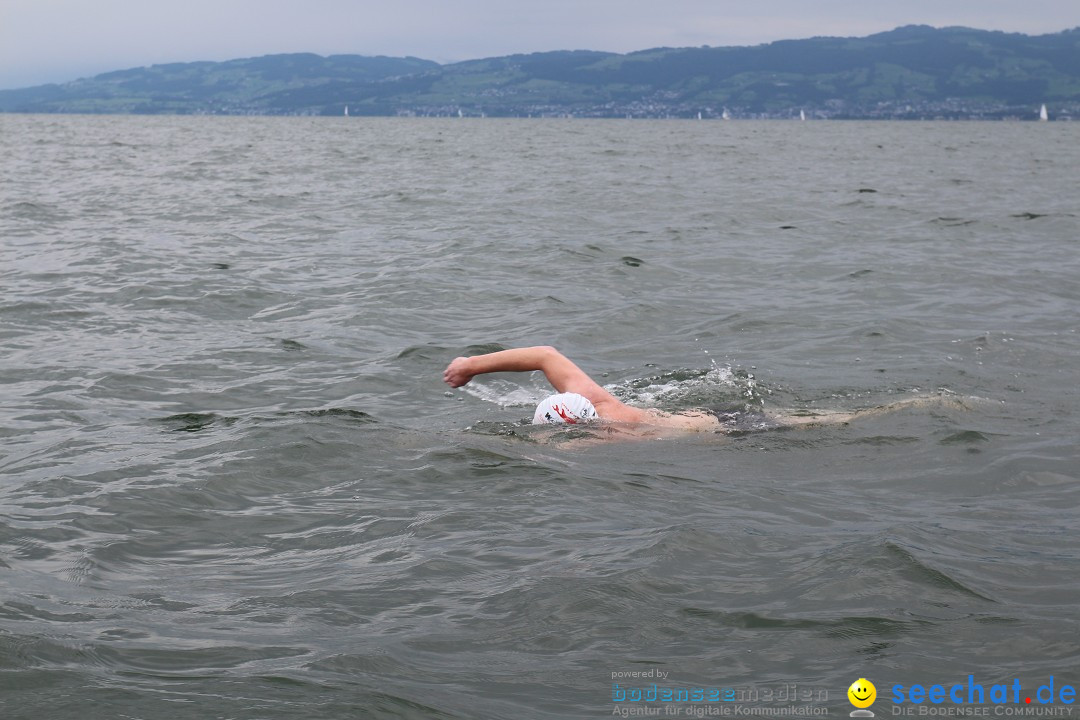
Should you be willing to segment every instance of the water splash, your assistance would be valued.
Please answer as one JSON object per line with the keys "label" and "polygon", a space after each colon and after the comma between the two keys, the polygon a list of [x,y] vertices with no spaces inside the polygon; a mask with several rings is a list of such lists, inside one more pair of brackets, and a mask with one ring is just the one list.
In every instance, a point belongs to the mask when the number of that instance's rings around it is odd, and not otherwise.
{"label": "water splash", "polygon": [[754,375],[744,370],[715,364],[709,369],[682,369],[636,380],[631,380],[607,386],[608,390],[622,401],[637,406],[662,408],[668,410],[680,410],[698,407],[707,407],[734,401],[742,401],[753,404],[761,404],[768,390],[760,388]]}
{"label": "water splash", "polygon": [[533,406],[545,397],[551,395],[554,391],[546,384],[542,387],[535,384],[531,387],[525,387],[509,381],[496,378],[485,380],[481,382],[474,381],[459,388],[470,395],[484,401],[496,404],[503,408]]}
{"label": "water splash", "polygon": [[[727,404],[737,401],[755,405],[763,404],[765,395],[771,394],[771,390],[761,386],[752,372],[720,364],[710,358],[711,367],[707,369],[679,369],[641,378],[629,379],[605,385],[606,389],[623,402],[638,407],[678,410]],[[478,399],[495,404],[502,408],[531,407],[554,392],[539,375],[533,375],[526,386],[507,380],[496,378],[474,381],[459,389]]]}

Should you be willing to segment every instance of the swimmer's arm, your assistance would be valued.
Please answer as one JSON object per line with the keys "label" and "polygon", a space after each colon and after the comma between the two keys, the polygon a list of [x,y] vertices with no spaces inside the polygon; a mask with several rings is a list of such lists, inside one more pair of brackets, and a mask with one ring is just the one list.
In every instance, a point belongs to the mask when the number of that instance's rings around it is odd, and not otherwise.
{"label": "swimmer's arm", "polygon": [[453,387],[459,387],[469,382],[474,376],[494,372],[517,372],[542,371],[551,385],[559,392],[572,392],[580,394],[594,402],[592,396],[599,393],[609,395],[581,369],[550,345],[511,349],[483,355],[456,358],[444,371],[444,380]]}
{"label": "swimmer's arm", "polygon": [[506,350],[483,355],[455,358],[444,372],[444,381],[454,387],[459,387],[467,383],[477,375],[496,372],[525,372],[541,370],[558,392],[576,392],[589,397],[578,388],[591,384],[596,385],[583,371],[551,346],[538,346]]}
{"label": "swimmer's arm", "polygon": [[444,370],[444,381],[453,387],[459,387],[467,383],[476,375],[494,372],[524,372],[540,370],[557,392],[570,392],[580,394],[593,403],[601,417],[611,420],[635,422],[640,421],[643,412],[625,405],[599,385],[575,364],[551,346],[536,346],[501,351],[484,355],[457,358]]}

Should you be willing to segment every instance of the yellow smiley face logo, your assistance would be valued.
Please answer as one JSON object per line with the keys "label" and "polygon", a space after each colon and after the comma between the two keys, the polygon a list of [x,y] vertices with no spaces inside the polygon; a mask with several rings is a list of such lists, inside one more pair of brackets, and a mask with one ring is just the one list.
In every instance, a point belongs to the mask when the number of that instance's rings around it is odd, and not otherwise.
{"label": "yellow smiley face logo", "polygon": [[848,697],[851,704],[857,708],[866,708],[873,704],[876,698],[876,688],[872,683],[864,678],[860,678],[851,685],[848,689]]}

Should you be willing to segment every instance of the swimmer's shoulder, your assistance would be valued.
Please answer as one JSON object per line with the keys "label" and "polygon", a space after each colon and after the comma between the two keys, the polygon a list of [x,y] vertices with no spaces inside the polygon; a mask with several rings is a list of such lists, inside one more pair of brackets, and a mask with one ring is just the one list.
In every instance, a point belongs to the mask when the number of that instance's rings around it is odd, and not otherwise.
{"label": "swimmer's shoulder", "polygon": [[627,405],[605,391],[603,394],[590,398],[600,418],[609,422],[632,423],[649,423],[646,411],[636,408]]}
{"label": "swimmer's shoulder", "polygon": [[649,416],[645,422],[659,426],[694,432],[707,431],[716,431],[721,427],[719,422],[715,416],[703,410],[687,410],[674,413],[669,413],[658,410],[643,411]]}
{"label": "swimmer's shoulder", "polygon": [[670,413],[654,409],[643,409],[631,407],[612,397],[610,402],[593,403],[601,419],[611,422],[640,424],[686,431],[714,431],[720,428],[720,423],[714,415],[704,410],[689,410],[676,413]]}

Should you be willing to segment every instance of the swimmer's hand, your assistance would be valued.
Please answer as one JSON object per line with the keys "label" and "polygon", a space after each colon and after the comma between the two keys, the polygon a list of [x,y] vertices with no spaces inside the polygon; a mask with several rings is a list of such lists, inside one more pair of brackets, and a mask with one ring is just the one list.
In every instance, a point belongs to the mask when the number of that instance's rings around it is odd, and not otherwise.
{"label": "swimmer's hand", "polygon": [[445,382],[452,387],[456,388],[467,384],[477,373],[468,369],[470,358],[466,357],[457,357],[450,363],[444,371],[443,377]]}

